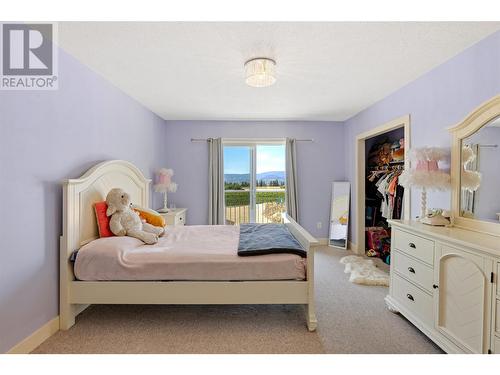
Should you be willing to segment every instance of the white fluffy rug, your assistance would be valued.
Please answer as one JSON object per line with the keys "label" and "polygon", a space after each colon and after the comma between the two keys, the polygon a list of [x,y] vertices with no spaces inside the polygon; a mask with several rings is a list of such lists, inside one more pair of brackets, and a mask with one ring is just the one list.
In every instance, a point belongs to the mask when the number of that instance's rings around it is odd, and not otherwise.
{"label": "white fluffy rug", "polygon": [[345,264],[345,273],[350,273],[349,282],[366,285],[389,286],[389,274],[381,270],[375,265],[373,260],[358,256],[346,256],[340,259],[340,263]]}

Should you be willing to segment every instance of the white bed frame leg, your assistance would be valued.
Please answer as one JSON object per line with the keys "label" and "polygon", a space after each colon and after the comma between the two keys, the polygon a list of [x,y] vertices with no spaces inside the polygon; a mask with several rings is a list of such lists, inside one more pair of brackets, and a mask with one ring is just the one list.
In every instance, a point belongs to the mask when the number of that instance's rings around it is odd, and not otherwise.
{"label": "white bed frame leg", "polygon": [[67,304],[60,307],[60,330],[67,330],[71,328],[75,323],[75,319],[77,315],[91,305],[88,304]]}
{"label": "white bed frame leg", "polygon": [[317,321],[315,307],[314,281],[314,247],[310,247],[308,250],[307,267],[308,296],[308,303],[306,306],[306,318],[308,330],[311,332],[315,331],[317,327]]}
{"label": "white bed frame leg", "polygon": [[306,305],[306,317],[308,330],[311,332],[315,331],[317,327],[317,319],[316,317],[314,303]]}
{"label": "white bed frame leg", "polygon": [[75,309],[75,305],[67,304],[64,306],[60,305],[60,329],[63,330],[67,330],[71,328],[75,323],[76,312]]}
{"label": "white bed frame leg", "polygon": [[60,250],[60,288],[59,325],[61,330],[67,330],[75,324],[75,317],[83,310],[80,305],[70,304],[70,282],[74,279],[73,274],[72,266],[69,260],[71,253],[68,248],[65,238],[61,236],[60,241],[61,252]]}

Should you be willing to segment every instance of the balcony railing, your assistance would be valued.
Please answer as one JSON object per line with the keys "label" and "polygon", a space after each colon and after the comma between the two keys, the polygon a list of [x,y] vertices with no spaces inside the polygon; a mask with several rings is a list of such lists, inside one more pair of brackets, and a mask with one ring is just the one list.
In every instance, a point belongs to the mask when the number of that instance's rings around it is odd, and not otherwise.
{"label": "balcony railing", "polygon": [[[285,201],[285,191],[282,189],[265,189],[256,191],[255,223],[282,223],[281,213],[286,212]],[[250,199],[250,191],[230,190],[225,191],[225,214],[226,224],[234,224],[249,223],[251,218]]]}

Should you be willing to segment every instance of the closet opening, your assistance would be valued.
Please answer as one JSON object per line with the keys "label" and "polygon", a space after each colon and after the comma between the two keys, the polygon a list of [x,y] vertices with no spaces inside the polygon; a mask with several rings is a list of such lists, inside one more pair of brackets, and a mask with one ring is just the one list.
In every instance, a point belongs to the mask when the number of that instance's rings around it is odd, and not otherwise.
{"label": "closet opening", "polygon": [[409,168],[408,152],[410,144],[409,116],[404,116],[358,136],[356,144],[356,153],[357,157],[356,166],[356,244],[352,246],[357,253],[380,258],[390,265],[390,251],[391,229],[388,224],[387,219],[402,219],[406,220],[410,218],[410,193],[398,184],[399,176],[405,169]]}

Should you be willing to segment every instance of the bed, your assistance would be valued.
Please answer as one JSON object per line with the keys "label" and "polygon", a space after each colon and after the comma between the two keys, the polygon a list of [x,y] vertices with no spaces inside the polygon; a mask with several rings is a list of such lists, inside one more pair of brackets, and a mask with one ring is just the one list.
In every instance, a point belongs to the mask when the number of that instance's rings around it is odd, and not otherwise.
{"label": "bed", "polygon": [[[284,221],[287,228],[307,252],[307,259],[294,254],[271,254],[241,257],[237,255],[238,226],[199,226],[167,227],[167,234],[155,245],[146,245],[134,238],[124,237],[98,238],[97,227],[93,210],[93,203],[103,200],[109,190],[114,187],[120,187],[130,193],[133,202],[149,208],[150,180],[145,178],[139,169],[129,162],[118,160],[102,162],[93,167],[80,178],[65,180],[63,184],[63,231],[60,247],[60,328],[65,330],[74,325],[76,316],[90,304],[301,304],[306,307],[305,316],[308,329],[314,331],[317,325],[314,303],[314,245],[318,242],[290,217],[284,214]],[[71,255],[78,249],[76,260]]]}
{"label": "bed", "polygon": [[147,245],[133,237],[110,237],[97,239],[83,246],[78,252],[75,261],[74,270],[76,278],[83,281],[111,281],[115,280],[126,281],[243,281],[266,280],[304,280],[306,276],[306,259],[296,254],[283,253],[254,256],[238,256],[239,234],[239,227],[232,225],[195,225],[193,226],[167,226],[165,235],[154,245]]}

